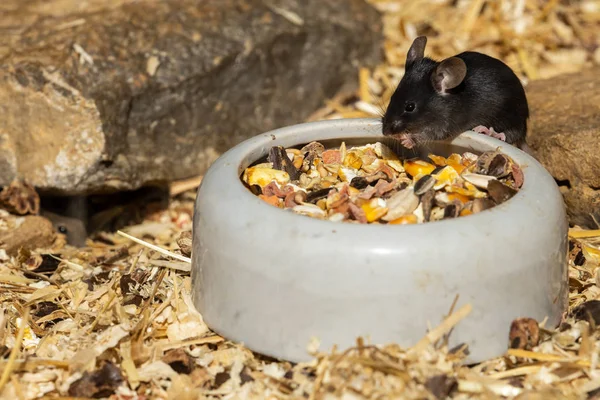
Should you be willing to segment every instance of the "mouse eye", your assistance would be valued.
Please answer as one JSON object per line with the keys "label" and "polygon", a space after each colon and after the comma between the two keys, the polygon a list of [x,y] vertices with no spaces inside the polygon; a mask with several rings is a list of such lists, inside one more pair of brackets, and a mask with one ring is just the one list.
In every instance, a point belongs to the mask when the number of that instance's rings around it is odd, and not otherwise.
{"label": "mouse eye", "polygon": [[58,231],[63,234],[66,234],[68,231],[66,227],[62,225],[58,226]]}
{"label": "mouse eye", "polygon": [[411,102],[405,105],[405,110],[406,112],[410,112],[414,111],[415,107],[415,104]]}

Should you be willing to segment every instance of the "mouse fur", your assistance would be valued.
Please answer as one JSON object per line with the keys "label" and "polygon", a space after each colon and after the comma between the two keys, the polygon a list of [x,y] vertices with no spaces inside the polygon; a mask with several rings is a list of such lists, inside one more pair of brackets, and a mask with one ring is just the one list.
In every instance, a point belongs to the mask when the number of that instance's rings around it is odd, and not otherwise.
{"label": "mouse fur", "polygon": [[419,36],[413,43],[407,54],[405,73],[392,96],[382,120],[383,135],[407,139],[414,144],[450,140],[462,133],[480,126],[493,128],[495,132],[504,133],[506,142],[519,148],[527,147],[525,142],[529,112],[525,91],[518,77],[504,62],[482,53],[467,51],[441,61],[424,56],[426,36]]}

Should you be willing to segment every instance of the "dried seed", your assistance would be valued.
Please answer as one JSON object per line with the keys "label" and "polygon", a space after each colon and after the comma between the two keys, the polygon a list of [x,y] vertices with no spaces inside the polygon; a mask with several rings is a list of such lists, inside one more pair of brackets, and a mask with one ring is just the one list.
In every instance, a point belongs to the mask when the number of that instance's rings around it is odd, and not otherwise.
{"label": "dried seed", "polygon": [[396,171],[396,172],[401,173],[405,172],[404,168],[402,164],[399,160],[386,160],[386,164]]}
{"label": "dried seed", "polygon": [[453,185],[459,180],[459,176],[455,169],[449,166],[445,166],[447,167],[442,167],[436,174],[435,171],[431,175],[436,181],[433,187],[435,190],[439,190],[444,187]]}
{"label": "dried seed", "polygon": [[376,193],[377,191],[374,186],[370,186],[357,196],[357,198],[367,200],[371,199]]}
{"label": "dried seed", "polygon": [[330,188],[323,188],[318,190],[309,192],[306,197],[306,202],[309,203],[314,203],[319,200],[327,197],[327,196],[332,189]]}
{"label": "dried seed", "polygon": [[263,194],[262,194],[258,196],[258,197],[267,203],[276,207],[279,207],[281,202],[281,201],[277,196],[273,195],[267,196]]}
{"label": "dried seed", "polygon": [[101,361],[101,367],[92,372],[84,371],[82,377],[69,385],[68,394],[75,397],[111,397],[116,391],[119,386],[123,383],[124,379],[120,369],[110,361]]}
{"label": "dried seed", "polygon": [[269,197],[271,196],[275,196],[279,198],[285,198],[289,193],[293,192],[293,188],[291,186],[287,185],[282,188],[279,188],[275,182],[270,182],[269,184],[264,187],[262,191],[264,195],[265,196]]}
{"label": "dried seed", "polygon": [[325,217],[326,215],[325,211],[319,207],[315,205],[308,203],[303,203],[305,204],[298,205],[293,207],[292,210],[300,214],[303,214],[308,216],[317,217]]}
{"label": "dried seed", "polygon": [[464,173],[462,176],[463,179],[472,184],[478,188],[485,189],[487,189],[488,183],[492,180],[496,180],[497,178],[493,176],[484,175],[471,173]]}
{"label": "dried seed", "polygon": [[351,182],[354,178],[358,176],[355,170],[345,167],[340,167],[338,174],[338,175],[342,182]]}
{"label": "dried seed", "polygon": [[342,159],[341,160],[341,155],[340,150],[327,150],[322,153],[322,155],[323,163],[328,164],[340,164]]}
{"label": "dried seed", "polygon": [[487,198],[483,199],[475,199],[471,207],[471,211],[474,213],[477,213],[493,207],[495,205],[493,201]]}
{"label": "dried seed", "polygon": [[302,170],[303,166],[304,157],[301,155],[295,155],[293,159],[293,163],[294,167],[300,171]]}
{"label": "dried seed", "polygon": [[448,204],[444,209],[444,213],[443,218],[454,218],[458,217],[461,210],[461,208],[459,205],[452,203],[453,204]]}
{"label": "dried seed", "polygon": [[379,198],[376,198],[361,206],[362,210],[364,211],[367,222],[371,222],[379,220],[382,217],[387,213],[388,209],[384,200]]}
{"label": "dried seed", "polygon": [[162,361],[169,365],[172,369],[181,374],[190,374],[193,369],[194,369],[195,365],[194,359],[190,356],[181,348],[167,351],[163,357],[162,356]]}
{"label": "dried seed", "polygon": [[366,188],[369,184],[369,181],[364,177],[360,176],[356,176],[351,180],[350,185],[350,186],[358,189],[362,189]]}
{"label": "dried seed", "polygon": [[24,266],[28,271],[38,273],[47,273],[56,271],[56,270],[60,263],[60,260],[54,257],[60,257],[60,254],[49,255],[51,254],[30,254],[29,252],[29,256],[22,262]]}
{"label": "dried seed", "polygon": [[413,214],[409,214],[400,217],[389,222],[389,224],[395,225],[396,224],[414,224],[418,223],[418,221],[417,217]]}
{"label": "dried seed", "polygon": [[366,223],[368,222],[364,211],[359,207],[353,203],[349,203],[349,209],[352,215],[355,219],[356,220],[361,223]]}
{"label": "dried seed", "polygon": [[436,179],[431,175],[424,175],[415,183],[414,188],[414,193],[417,195],[421,195],[433,188],[436,182]]}
{"label": "dried seed", "polygon": [[522,170],[518,164],[514,163],[512,165],[512,169],[511,173],[515,184],[516,189],[521,188],[524,182],[524,176]]}
{"label": "dried seed", "polygon": [[323,145],[317,141],[313,141],[301,148],[300,151],[303,155],[307,153],[313,156],[319,156],[323,153],[325,149]]}
{"label": "dried seed", "polygon": [[176,241],[183,255],[187,256],[188,258],[191,254],[192,248],[192,231],[185,231],[181,233]]}
{"label": "dried seed", "polygon": [[26,215],[28,214],[35,215],[39,214],[40,208],[40,198],[34,187],[26,182],[15,179],[6,187],[0,191],[0,207],[5,209],[10,212],[19,215]]}
{"label": "dried seed", "polygon": [[461,217],[464,216],[470,215],[474,213],[470,210],[466,208],[463,208],[459,214]]}
{"label": "dried seed", "polygon": [[456,185],[446,186],[445,188],[446,192],[451,193],[459,194],[467,197],[480,198],[487,198],[487,193],[480,191],[473,185],[466,181],[463,183],[464,187],[461,187]]}
{"label": "dried seed", "polygon": [[458,387],[458,381],[453,377],[442,374],[428,378],[424,385],[427,390],[437,399],[441,400],[449,397]]}
{"label": "dried seed", "polygon": [[283,185],[287,184],[290,180],[290,176],[287,172],[275,169],[255,166],[249,168],[245,170],[243,179],[250,185],[259,185],[260,187],[264,187],[273,181]]}
{"label": "dried seed", "polygon": [[419,206],[419,197],[414,192],[413,188],[407,188],[398,192],[388,199],[386,203],[388,208],[388,212],[382,219],[385,221],[391,221],[408,214],[410,214]]}
{"label": "dried seed", "polygon": [[505,155],[501,154],[497,154],[491,161],[489,165],[488,171],[488,175],[494,176],[498,178],[504,177],[512,172],[512,166],[510,160]]}
{"label": "dried seed", "polygon": [[360,157],[357,152],[350,151],[350,153],[349,151],[344,159],[343,164],[343,165],[357,170],[361,168],[362,164],[362,161]]}
{"label": "dried seed", "polygon": [[403,166],[406,172],[413,177],[418,177],[427,174],[431,174],[435,170],[435,166],[431,164],[421,160],[406,160]]}
{"label": "dried seed", "polygon": [[431,189],[421,196],[421,203],[423,207],[423,216],[425,221],[429,221],[433,207],[433,205],[435,194],[435,190]]}
{"label": "dried seed", "polygon": [[447,193],[447,197],[451,202],[455,202],[457,201],[463,204],[465,204],[469,202],[470,201],[469,197],[463,195],[458,193]]}
{"label": "dried seed", "polygon": [[496,151],[489,151],[484,153],[477,159],[475,172],[480,174],[493,176],[499,178],[507,176],[512,170],[512,163],[507,156]]}
{"label": "dried seed", "polygon": [[443,166],[447,165],[447,163],[446,158],[436,155],[432,154],[428,154],[428,158],[430,158],[436,166]]}
{"label": "dried seed", "polygon": [[317,167],[317,171],[318,171],[321,178],[323,178],[329,175],[329,172],[324,168],[323,164],[319,164]]}
{"label": "dried seed", "polygon": [[320,157],[324,150],[324,146],[320,143],[316,142],[311,142],[305,146],[300,150],[304,157],[301,170],[305,172],[309,171],[314,160],[318,157]]}
{"label": "dried seed", "polygon": [[297,205],[302,204],[306,199],[306,193],[302,191],[298,191],[300,192],[291,192],[287,194],[284,200],[284,207],[287,208],[292,208]]}
{"label": "dried seed", "polygon": [[513,348],[529,350],[538,345],[539,341],[539,327],[537,321],[531,318],[520,318],[515,320],[511,323],[509,337],[510,348]]}
{"label": "dried seed", "polygon": [[375,154],[379,157],[385,160],[393,160],[397,161],[398,157],[394,151],[384,144],[380,142],[376,142],[374,146],[373,147]]}
{"label": "dried seed", "polygon": [[500,204],[508,200],[514,196],[517,192],[516,190],[496,180],[491,180],[488,185],[488,192],[490,196],[496,203],[496,204]]}
{"label": "dried seed", "polygon": [[274,169],[283,171],[287,172],[291,180],[295,181],[299,179],[301,173],[294,165],[292,161],[288,156],[286,150],[281,146],[273,146],[269,151],[268,155],[267,160],[272,163]]}
{"label": "dried seed", "polygon": [[348,193],[345,193],[332,191],[327,198],[326,202],[327,208],[331,209],[339,207],[350,199]]}
{"label": "dried seed", "polygon": [[377,195],[380,197],[386,193],[390,192],[391,191],[396,187],[397,183],[395,179],[390,182],[385,181],[387,180],[379,179],[374,187],[376,190]]}

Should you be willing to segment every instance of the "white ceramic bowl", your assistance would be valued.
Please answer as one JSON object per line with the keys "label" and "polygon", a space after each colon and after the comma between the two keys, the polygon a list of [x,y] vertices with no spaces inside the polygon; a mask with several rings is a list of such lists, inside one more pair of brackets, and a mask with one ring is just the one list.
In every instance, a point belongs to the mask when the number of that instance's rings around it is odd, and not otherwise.
{"label": "white ceramic bowl", "polygon": [[307,345],[313,336],[321,340],[321,349],[328,350],[335,344],[342,348],[354,345],[357,337],[362,336],[377,344],[394,342],[410,347],[426,334],[428,326],[436,326],[447,314],[456,295],[460,296],[456,308],[470,302],[473,310],[452,332],[449,345],[468,343],[470,354],[466,362],[476,362],[504,354],[507,348],[510,323],[517,317],[548,318],[547,326],[559,323],[567,302],[567,223],[563,200],[553,178],[537,161],[523,152],[500,141],[475,132],[465,132],[451,143],[476,153],[499,148],[523,167],[525,184],[514,197],[501,205],[474,215],[415,225],[361,225],[319,220],[273,207],[252,194],[241,182],[240,175],[246,167],[267,154],[272,145],[288,147],[319,140],[344,138],[348,145],[355,138],[369,138],[364,143],[382,140],[379,121],[371,119],[346,119],[300,124],[261,134],[232,148],[212,164],[198,191],[193,226],[192,277],[194,303],[210,328],[228,339],[244,343],[250,349],[266,355],[295,362],[310,360]]}

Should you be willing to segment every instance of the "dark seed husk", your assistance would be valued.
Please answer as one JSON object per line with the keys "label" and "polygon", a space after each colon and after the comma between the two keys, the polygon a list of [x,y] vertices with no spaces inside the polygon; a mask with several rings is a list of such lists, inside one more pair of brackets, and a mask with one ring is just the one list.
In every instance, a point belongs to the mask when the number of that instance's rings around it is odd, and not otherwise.
{"label": "dark seed husk", "polygon": [[306,197],[306,202],[310,203],[314,203],[321,199],[326,198],[330,192],[331,188],[323,188],[318,190],[314,191],[308,193]]}
{"label": "dark seed husk", "polygon": [[435,179],[432,175],[425,175],[422,177],[415,183],[414,188],[414,193],[417,195],[421,195],[433,188],[435,184],[436,180]]}
{"label": "dark seed husk", "polygon": [[273,168],[278,170],[282,170],[288,173],[292,181],[298,180],[301,174],[301,171],[297,169],[287,155],[285,149],[281,146],[273,146],[270,150],[267,160],[273,164]]}
{"label": "dark seed husk", "polygon": [[496,180],[493,180],[488,183],[488,187],[487,189],[489,194],[492,199],[496,204],[500,204],[508,200],[514,196],[517,192],[516,190]]}
{"label": "dark seed husk", "polygon": [[318,142],[311,142],[305,146],[300,149],[304,157],[301,169],[304,173],[305,172],[309,171],[314,159],[322,154],[324,150],[324,146]]}
{"label": "dark seed husk", "polygon": [[501,154],[497,154],[491,161],[488,168],[487,175],[494,176],[497,178],[507,177],[512,171],[511,164],[509,160],[505,155]]}
{"label": "dark seed husk", "polygon": [[493,151],[484,152],[479,158],[478,158],[475,171],[476,173],[500,178],[508,176],[512,171],[512,164],[510,160],[506,155]]}
{"label": "dark seed husk", "polygon": [[352,180],[351,179],[350,186],[355,188],[358,189],[362,189],[366,188],[369,184],[369,181],[364,177],[356,176]]}
{"label": "dark seed husk", "polygon": [[461,210],[461,208],[458,204],[454,203],[452,203],[447,205],[444,209],[444,214],[443,219],[450,218],[456,218],[458,217]]}
{"label": "dark seed husk", "polygon": [[431,175],[435,175],[437,174],[447,166],[436,166],[434,170],[429,174]]}
{"label": "dark seed husk", "polygon": [[493,207],[495,205],[493,201],[487,198],[478,198],[473,201],[471,208],[472,213],[477,213]]}
{"label": "dark seed husk", "polygon": [[389,182],[390,180],[390,178],[384,172],[380,171],[372,175],[366,176],[365,178],[369,184],[371,184],[375,183],[379,180],[382,179]]}
{"label": "dark seed husk", "polygon": [[435,190],[431,189],[421,196],[421,200],[424,219],[425,221],[429,221],[430,219],[431,213],[433,206],[435,195]]}
{"label": "dark seed husk", "polygon": [[250,191],[255,195],[257,196],[261,194],[262,194],[262,188],[260,187],[261,186],[256,184],[254,185],[249,186]]}
{"label": "dark seed husk", "polygon": [[320,156],[323,152],[325,149],[324,145],[318,142],[314,141],[313,141],[302,147],[300,151],[304,154],[308,153],[314,156]]}
{"label": "dark seed husk", "polygon": [[56,258],[61,256],[58,254],[50,255],[52,254],[42,254],[40,255],[32,255],[26,259],[23,263],[24,268],[31,272],[40,273],[40,274],[45,273],[54,272],[60,264],[60,259]]}

